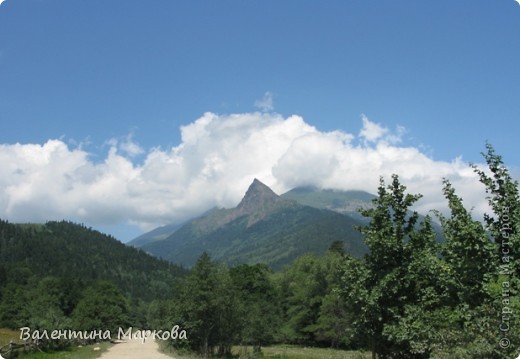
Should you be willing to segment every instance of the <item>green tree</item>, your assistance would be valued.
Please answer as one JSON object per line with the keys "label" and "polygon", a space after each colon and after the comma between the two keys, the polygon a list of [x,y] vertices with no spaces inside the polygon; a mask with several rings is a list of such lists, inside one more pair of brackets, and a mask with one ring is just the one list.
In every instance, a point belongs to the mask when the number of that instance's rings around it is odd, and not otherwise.
{"label": "green tree", "polygon": [[387,187],[381,177],[378,192],[378,197],[373,200],[375,207],[360,212],[371,220],[366,227],[360,227],[360,231],[365,235],[365,241],[370,250],[365,259],[365,264],[369,275],[365,284],[368,290],[368,296],[364,311],[369,313],[365,318],[365,325],[371,328],[370,343],[372,352],[384,356],[392,353],[405,352],[407,348],[403,347],[396,347],[396,342],[387,337],[384,332],[386,326],[396,325],[399,319],[404,313],[405,304],[409,302],[410,284],[406,270],[410,262],[410,253],[407,249],[407,243],[413,235],[418,218],[417,212],[409,212],[410,208],[420,199],[422,195],[414,195],[406,193],[406,187],[401,184],[397,175],[393,175],[391,184]]}
{"label": "green tree", "polygon": [[408,294],[403,299],[404,306],[396,321],[385,325],[383,331],[384,336],[401,348],[400,358],[429,358],[434,350],[441,344],[448,342],[453,335],[451,331],[452,325],[446,325],[453,321],[452,308],[447,306],[450,301],[450,291],[454,284],[454,280],[450,268],[439,255],[439,245],[436,241],[436,234],[433,230],[430,217],[426,216],[416,232],[411,233],[409,241],[406,243],[407,261],[404,275],[401,281],[406,284]]}
{"label": "green tree", "polygon": [[72,317],[74,329],[87,331],[100,330],[104,331],[107,330],[116,333],[120,327],[123,328],[130,324],[128,318],[128,300],[118,288],[112,283],[105,281],[99,281],[88,287],[82,292],[82,297],[72,313]]}
{"label": "green tree", "polygon": [[240,331],[240,322],[237,317],[240,312],[240,303],[229,274],[227,268],[212,261],[207,253],[203,253],[190,274],[180,288],[180,294],[176,307],[173,320],[182,324],[182,328],[188,332],[189,345],[192,349],[198,351],[204,358],[212,355],[216,350],[218,354],[225,355],[230,353],[231,345],[236,341]]}
{"label": "green tree", "polygon": [[[426,315],[443,307],[450,284],[450,276],[447,268],[439,257],[436,235],[428,215],[420,223],[418,213],[410,209],[422,196],[406,193],[406,187],[401,184],[397,175],[393,175],[391,184],[387,186],[382,178],[378,190],[378,197],[373,200],[374,207],[360,212],[370,220],[368,225],[359,228],[365,237],[369,252],[363,260],[347,258],[343,270],[341,295],[346,299],[347,307],[359,316],[352,321],[357,337],[366,338],[364,342],[372,351],[373,357],[426,358],[431,350],[431,331],[435,326]],[[423,336],[417,333],[416,329],[422,327]]]}
{"label": "green tree", "polygon": [[314,331],[317,342],[322,345],[327,344],[334,348],[341,347],[350,347],[355,343],[352,341],[353,333],[353,318],[355,315],[347,305],[340,294],[342,272],[343,266],[346,260],[346,254],[343,249],[343,242],[339,241],[334,243],[324,257],[321,258],[322,268],[326,275],[326,280],[327,286],[323,297]]}
{"label": "green tree", "polygon": [[262,346],[273,342],[281,319],[279,296],[270,278],[271,272],[269,268],[263,264],[249,265],[244,264],[231,269],[230,274],[239,296],[241,313],[239,317],[241,324],[241,328],[240,343],[245,344],[252,345],[255,352],[260,352]]}
{"label": "green tree", "polygon": [[[504,163],[502,156],[498,155],[491,144],[486,144],[486,152],[482,153],[487,165],[487,170],[481,169],[476,165],[472,165],[473,169],[479,176],[480,182],[485,186],[488,202],[492,212],[484,214],[484,220],[488,231],[492,236],[497,258],[495,262],[495,274],[493,279],[487,281],[486,286],[490,300],[486,305],[490,308],[487,323],[488,330],[485,332],[493,334],[487,341],[493,343],[495,357],[511,357],[520,344],[520,320],[518,315],[520,309],[520,201],[518,181],[513,179],[508,168]],[[496,338],[505,335],[509,338],[512,344],[509,348],[497,348]],[[509,315],[503,313],[509,309],[515,314]],[[509,329],[505,332],[501,330],[505,325]],[[499,320],[492,320],[497,318],[497,313],[500,313]]]}
{"label": "green tree", "polygon": [[442,225],[445,241],[442,251],[443,257],[452,270],[455,281],[456,303],[465,303],[472,307],[480,305],[486,298],[484,289],[486,277],[496,272],[497,265],[496,246],[489,238],[481,222],[473,220],[471,215],[464,207],[461,198],[455,194],[455,190],[448,180],[444,180],[443,192],[448,201],[451,217],[447,218],[438,213]]}
{"label": "green tree", "polygon": [[[492,145],[488,144],[486,146],[487,152],[482,154],[486,161],[489,172],[479,168],[477,165],[472,165],[473,169],[479,176],[480,180],[484,185],[486,190],[488,202],[492,210],[492,214],[485,213],[484,218],[487,227],[494,239],[495,243],[500,245],[496,247],[498,256],[502,257],[509,252],[512,254],[512,258],[519,258],[520,248],[520,204],[519,185],[517,181],[513,179],[503,161],[502,156],[497,155]],[[511,264],[515,272],[516,277],[520,277],[520,260],[516,260]]]}
{"label": "green tree", "polygon": [[313,254],[310,254],[297,258],[294,263],[283,272],[279,278],[279,290],[283,293],[282,306],[285,314],[281,332],[282,339],[293,343],[306,344],[311,344],[316,342],[315,331],[320,309],[324,295],[327,293],[327,286],[326,275],[320,258]]}

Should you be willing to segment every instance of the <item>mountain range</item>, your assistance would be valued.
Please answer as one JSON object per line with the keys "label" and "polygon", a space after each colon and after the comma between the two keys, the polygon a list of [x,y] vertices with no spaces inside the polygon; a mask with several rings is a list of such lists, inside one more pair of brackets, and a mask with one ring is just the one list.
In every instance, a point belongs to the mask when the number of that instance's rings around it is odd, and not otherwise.
{"label": "mountain range", "polygon": [[153,255],[187,267],[192,266],[203,252],[207,252],[215,259],[233,265],[244,263],[264,263],[277,270],[290,263],[299,256],[309,252],[320,254],[324,253],[334,241],[344,242],[345,251],[354,256],[362,256],[367,250],[362,237],[355,227],[366,223],[356,209],[372,206],[371,200],[376,197],[363,191],[346,191],[324,190],[311,187],[296,188],[280,196],[256,178],[236,208],[215,208],[204,214],[181,225],[169,225],[160,227],[137,238],[129,243]]}

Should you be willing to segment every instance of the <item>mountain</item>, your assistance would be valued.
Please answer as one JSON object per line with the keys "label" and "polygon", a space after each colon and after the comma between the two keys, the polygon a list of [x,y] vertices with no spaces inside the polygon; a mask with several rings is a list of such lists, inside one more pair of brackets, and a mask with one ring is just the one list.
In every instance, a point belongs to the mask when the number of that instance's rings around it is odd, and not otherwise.
{"label": "mountain", "polygon": [[280,197],[293,200],[301,204],[317,208],[330,210],[350,216],[355,219],[364,222],[368,220],[359,213],[359,209],[367,209],[373,207],[372,200],[378,197],[365,191],[347,191],[328,189],[320,189],[310,186],[308,187],[299,187],[291,190]]}
{"label": "mountain", "polygon": [[138,249],[127,246],[114,238],[81,225],[68,222],[49,222],[45,224],[15,224],[0,220],[0,283],[3,274],[7,273],[23,282],[28,278],[34,276],[38,278],[50,277],[70,279],[80,279],[86,284],[101,280],[110,281],[131,297],[146,300],[171,297],[178,279],[186,273],[184,269],[150,255]]}
{"label": "mountain", "polygon": [[139,236],[127,243],[128,245],[139,248],[145,245],[153,242],[162,240],[167,238],[182,226],[182,224],[170,224],[163,226],[159,227],[151,231],[145,233]]}
{"label": "mountain", "polygon": [[[293,200],[301,204],[322,209],[328,209],[349,216],[364,225],[368,223],[369,219],[360,214],[359,209],[366,209],[374,207],[372,200],[378,197],[365,191],[347,191],[328,189],[322,189],[310,187],[299,187],[289,191],[281,196],[283,198]],[[436,234],[436,239],[439,243],[444,241],[442,226],[432,218],[432,226]],[[417,226],[419,229],[419,224],[425,219],[424,215],[419,214],[419,220]],[[413,211],[409,211],[410,216]]]}
{"label": "mountain", "polygon": [[215,259],[224,261],[232,265],[243,263],[266,263],[274,269],[278,269],[291,262],[299,256],[308,252],[324,253],[333,241],[344,241],[346,250],[353,255],[360,256],[367,251],[361,235],[354,227],[361,222],[348,216],[326,209],[316,208],[301,204],[292,199],[279,196],[259,180],[255,179],[238,205],[234,208],[228,209],[216,208],[203,216],[188,222],[165,239],[151,242],[140,246],[143,250],[164,259],[186,266],[192,266],[205,250]]}

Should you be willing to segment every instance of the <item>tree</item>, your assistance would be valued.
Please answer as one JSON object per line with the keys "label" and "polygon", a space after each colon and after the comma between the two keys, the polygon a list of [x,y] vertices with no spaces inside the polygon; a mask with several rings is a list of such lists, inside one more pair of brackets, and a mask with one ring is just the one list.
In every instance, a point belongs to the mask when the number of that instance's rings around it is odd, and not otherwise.
{"label": "tree", "polygon": [[451,217],[447,218],[438,213],[442,225],[445,242],[442,251],[443,257],[452,270],[456,285],[454,301],[465,303],[472,307],[480,305],[486,299],[484,288],[486,278],[496,271],[497,260],[495,246],[488,236],[481,222],[473,220],[471,215],[464,207],[461,198],[455,194],[455,190],[449,181],[445,179],[443,191],[451,211]]}
{"label": "tree", "polygon": [[[334,242],[324,257],[321,258],[322,268],[325,274],[325,278],[327,285],[324,293],[317,320],[314,326],[314,331],[316,340],[320,345],[327,344],[334,348],[341,347],[350,347],[357,344],[353,339],[353,321],[356,314],[351,310],[343,299],[340,294],[342,271],[343,265],[347,259],[346,254],[343,249],[343,241]],[[338,243],[337,247],[334,243]]]}
{"label": "tree", "polygon": [[[486,161],[489,172],[487,172],[476,165],[472,165],[473,169],[479,176],[480,180],[484,185],[488,195],[487,199],[493,213],[484,215],[484,219],[487,227],[498,246],[496,248],[498,257],[506,257],[509,253],[514,254],[511,258],[519,258],[520,248],[520,203],[519,186],[518,182],[512,178],[500,155],[497,155],[492,145],[486,144],[487,152],[482,154]],[[516,277],[520,277],[520,260],[515,260],[511,265]]]}
{"label": "tree", "polygon": [[207,253],[203,253],[199,258],[194,268],[181,287],[174,317],[175,322],[180,322],[182,326],[189,334],[188,338],[190,347],[206,358],[214,353],[215,349],[222,356],[230,353],[232,343],[237,339],[240,327],[238,318],[239,308],[238,296],[234,288],[227,268],[212,261]]}
{"label": "tree", "polygon": [[280,291],[283,293],[282,304],[284,311],[284,323],[281,329],[281,333],[283,340],[300,344],[312,344],[316,342],[316,329],[315,325],[319,317],[319,313],[323,298],[328,289],[326,274],[321,261],[316,255],[309,254],[298,258],[294,263],[283,272],[280,278],[279,285]]}
{"label": "tree", "polygon": [[375,356],[375,339],[377,335],[377,328],[369,324],[377,321],[377,312],[372,310],[377,306],[371,294],[369,283],[370,273],[366,265],[362,260],[348,256],[346,256],[341,272],[341,286],[338,292],[341,297],[344,301],[348,312],[353,313],[351,325],[353,330],[349,333],[346,333],[346,340],[355,345],[354,348],[370,348],[373,352]]}
{"label": "tree", "polygon": [[270,278],[271,272],[267,266],[263,264],[249,265],[244,264],[231,269],[230,274],[235,287],[239,296],[241,313],[240,317],[241,326],[240,343],[252,345],[255,352],[260,352],[262,346],[270,343],[273,341],[280,323],[281,315],[278,295]]}
{"label": "tree", "polygon": [[410,207],[423,196],[406,193],[406,187],[401,184],[397,175],[393,175],[391,184],[387,187],[382,177],[378,191],[378,197],[373,200],[375,207],[360,211],[364,216],[370,218],[368,226],[358,228],[365,236],[365,241],[370,250],[364,259],[368,275],[366,283],[368,293],[365,311],[367,313],[365,325],[372,328],[371,339],[372,352],[382,355],[387,355],[392,352],[401,352],[406,349],[395,347],[396,343],[390,340],[384,333],[385,326],[395,325],[403,314],[405,304],[409,301],[410,285],[406,271],[410,262],[410,251],[407,251],[407,243],[413,235],[418,218],[417,212],[409,212]]}
{"label": "tree", "polygon": [[426,358],[431,350],[429,335],[418,338],[413,329],[422,325],[426,335],[436,324],[426,325],[428,317],[416,313],[429,312],[442,307],[443,301],[447,296],[450,278],[446,268],[438,256],[438,246],[430,217],[426,216],[419,224],[419,214],[409,209],[421,198],[420,194],[415,195],[406,193],[406,187],[401,184],[397,175],[393,175],[391,183],[387,187],[381,177],[377,198],[373,200],[375,207],[360,212],[370,219],[368,225],[359,228],[364,235],[369,251],[363,261],[350,258],[344,264],[341,293],[347,302],[347,306],[360,316],[353,323],[359,336],[367,338],[365,342],[372,351],[373,357]]}
{"label": "tree", "polygon": [[81,299],[72,313],[72,317],[74,329],[88,331],[100,330],[105,331],[117,332],[120,327],[123,328],[129,325],[128,314],[128,304],[127,299],[119,289],[111,282],[99,281],[88,287],[84,291]]}
{"label": "tree", "polygon": [[[513,180],[500,156],[496,155],[492,147],[487,145],[487,153],[483,154],[488,165],[488,171],[472,166],[486,189],[492,213],[485,215],[484,224],[474,220],[449,181],[444,179],[443,191],[450,209],[450,216],[446,217],[437,212],[443,228],[444,242],[437,244],[429,215],[420,224],[418,215],[408,210],[421,196],[407,194],[395,174],[388,188],[381,179],[374,208],[361,212],[370,219],[369,225],[360,228],[370,249],[363,261],[347,257],[343,269],[341,296],[349,310],[359,314],[353,320],[354,334],[367,340],[364,344],[372,350],[373,357],[386,358],[509,358],[515,351],[514,345],[507,349],[501,349],[498,344],[501,334],[513,343],[520,342],[520,332],[516,316],[506,314],[520,311],[518,270],[520,262],[515,254],[520,250],[520,207],[518,182]],[[499,329],[507,328],[507,333],[497,333]]]}
{"label": "tree", "polygon": [[[488,143],[485,150],[482,154],[487,164],[487,170],[481,169],[476,165],[472,165],[473,169],[479,176],[480,182],[485,186],[488,202],[492,212],[484,214],[484,221],[495,245],[496,258],[494,276],[487,280],[486,287],[491,303],[485,303],[492,308],[491,315],[502,314],[499,321],[492,321],[493,317],[489,318],[488,331],[494,334],[493,338],[496,342],[497,331],[500,336],[506,335],[512,343],[520,344],[520,321],[517,314],[520,310],[520,300],[519,296],[520,286],[520,208],[519,182],[513,179],[501,156],[496,153],[492,145]],[[505,349],[497,350],[496,345],[494,354],[498,357],[510,357],[514,354],[515,345]],[[509,318],[505,313],[506,309],[516,313]],[[504,326],[509,330],[503,331]]]}

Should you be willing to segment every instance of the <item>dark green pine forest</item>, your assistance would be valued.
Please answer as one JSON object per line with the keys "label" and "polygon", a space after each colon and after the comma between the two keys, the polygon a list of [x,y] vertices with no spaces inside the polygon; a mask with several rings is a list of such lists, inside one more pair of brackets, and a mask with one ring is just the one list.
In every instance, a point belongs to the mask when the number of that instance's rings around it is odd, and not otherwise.
{"label": "dark green pine forest", "polygon": [[[187,340],[170,341],[169,345],[197,353],[203,357],[228,357],[234,345],[254,346],[254,357],[261,357],[262,348],[270,344],[280,343],[370,351],[373,358],[513,358],[520,352],[519,290],[520,258],[520,202],[518,186],[500,156],[488,145],[483,155],[488,167],[484,170],[472,166],[478,179],[486,190],[490,210],[483,219],[474,217],[450,182],[445,179],[441,189],[449,205],[448,215],[433,210],[429,216],[420,216],[412,209],[421,199],[421,195],[408,192],[398,175],[381,179],[371,205],[359,210],[363,220],[356,225],[365,247],[365,251],[352,253],[343,238],[327,242],[328,249],[318,253],[301,253],[282,266],[270,266],[265,263],[228,263],[207,253],[198,256],[189,270],[154,257],[86,227],[68,222],[51,222],[44,225],[21,225],[0,221],[0,327],[69,328],[76,330],[132,326],[170,330],[175,323],[187,332]],[[246,224],[237,215],[235,225],[251,229],[263,222],[256,211]],[[229,213],[245,213],[248,203],[244,203]],[[440,222],[443,240],[439,242],[436,222]],[[276,207],[289,205],[276,199]],[[49,347],[70,343],[47,343]]]}
{"label": "dark green pine forest", "polygon": [[0,326],[15,329],[27,326],[33,329],[71,329],[92,330],[101,328],[111,330],[122,325],[145,325],[146,303],[158,298],[171,298],[176,292],[179,281],[187,272],[179,266],[158,259],[139,250],[125,245],[114,238],[81,225],[65,222],[49,222],[45,224],[13,224],[0,220]]}

